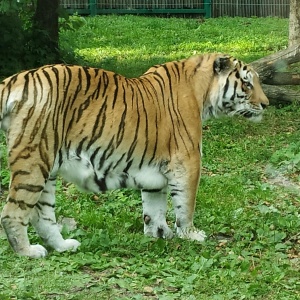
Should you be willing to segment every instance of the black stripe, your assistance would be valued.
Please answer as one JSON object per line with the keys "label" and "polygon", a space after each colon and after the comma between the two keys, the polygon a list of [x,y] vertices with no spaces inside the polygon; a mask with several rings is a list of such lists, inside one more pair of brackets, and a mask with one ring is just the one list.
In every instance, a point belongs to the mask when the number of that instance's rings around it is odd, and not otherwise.
{"label": "black stripe", "polygon": [[59,72],[56,66],[52,66],[52,68],[51,68],[53,72],[55,75],[56,81],[54,85],[54,86],[56,89],[56,98],[55,103],[57,103],[60,95],[59,85],[60,81]]}
{"label": "black stripe", "polygon": [[137,119],[137,123],[135,129],[135,134],[127,153],[127,156],[126,161],[129,162],[127,161],[131,160],[132,155],[137,145],[138,135],[139,135],[140,119],[139,104],[138,106],[139,101],[137,101],[135,93],[135,89],[131,86],[132,94],[132,102],[134,98],[135,99]]}
{"label": "black stripe", "polygon": [[100,179],[98,179],[96,175],[95,173],[95,177],[94,179],[96,183],[99,187],[101,191],[106,191],[107,189],[107,187],[105,177]]}
{"label": "black stripe", "polygon": [[126,90],[123,83],[122,87],[123,89],[123,99],[124,109],[121,118],[118,128],[118,132],[116,138],[116,146],[118,147],[121,143],[123,139],[125,130],[125,123],[127,111],[126,94]]}
{"label": "black stripe", "polygon": [[106,96],[104,99],[104,101],[101,106],[100,110],[95,121],[91,134],[92,137],[89,142],[86,149],[88,150],[95,141],[100,138],[103,132],[105,126],[106,120],[106,114],[108,97]]}
{"label": "black stripe", "polygon": [[124,170],[122,171],[127,174],[129,169],[130,169],[131,166],[133,162],[133,159],[129,160]]}
{"label": "black stripe", "polygon": [[[180,81],[180,73],[181,75],[179,67],[177,62],[174,62],[173,65],[175,67],[177,75],[177,81]],[[174,74],[175,76],[175,71]]]}
{"label": "black stripe", "polygon": [[183,192],[183,190],[176,188],[172,188],[170,192],[171,197],[173,197]]}
{"label": "black stripe", "polygon": [[227,77],[225,86],[224,87],[223,96],[221,97],[225,98],[227,92],[229,87],[229,78]]}
{"label": "black stripe", "polygon": [[94,166],[94,161],[96,156],[101,148],[102,147],[97,147],[93,153],[90,157],[91,164]]}
{"label": "black stripe", "polygon": [[91,82],[90,68],[86,67],[84,67],[82,68],[84,72],[86,77],[84,81],[86,84],[86,88],[84,92],[85,94],[86,95],[90,88]]}
{"label": "black stripe", "polygon": [[113,142],[114,144],[114,138],[116,137],[112,136],[111,140],[110,140],[108,145],[104,151],[103,152],[101,157],[99,161],[99,169],[101,169],[103,167],[104,163],[109,156],[111,156],[114,151]]}
{"label": "black stripe", "polygon": [[153,75],[155,75],[154,80],[157,81],[158,85],[159,84],[161,92],[161,94],[163,97],[165,93],[164,90],[164,80],[162,76],[158,73],[157,72]]}
{"label": "black stripe", "polygon": [[233,94],[230,99],[230,100],[234,100],[235,98],[237,85],[238,85],[237,81],[235,81],[234,84],[234,90]]}
{"label": "black stripe", "polygon": [[114,169],[120,164],[124,157],[125,157],[126,153],[123,153],[121,156],[116,162],[112,168],[113,169]]}
{"label": "black stripe", "polygon": [[153,193],[157,193],[161,192],[161,189],[142,189],[142,192]]}
{"label": "black stripe", "polygon": [[61,166],[63,162],[63,157],[61,149],[58,154],[58,160],[59,168]]}
{"label": "black stripe", "polygon": [[[41,136],[43,143],[44,147],[45,146],[47,152],[49,151],[49,147],[48,138],[49,137],[48,132],[48,126],[47,126],[50,119],[50,115],[48,114],[44,123],[45,123],[45,125],[42,131]],[[56,153],[56,149],[57,145],[54,145],[56,144],[52,142],[51,144],[54,148],[54,153]],[[40,144],[40,152],[41,150],[41,146],[42,144]]]}
{"label": "black stripe", "polygon": [[49,169],[45,169],[45,167],[40,164],[38,165],[43,177],[46,183],[48,176],[49,178]]}
{"label": "black stripe", "polygon": [[101,76],[100,79],[103,78],[103,84],[104,86],[102,94],[102,99],[105,95],[110,82],[109,79],[107,72],[103,71],[102,73],[102,77]]}
{"label": "black stripe", "polygon": [[[10,166],[12,166],[21,159],[27,159],[31,157],[30,152],[31,154],[31,150],[30,148],[32,147],[27,147],[23,149],[22,150],[19,156],[17,156],[14,160],[10,162]],[[24,153],[25,151],[25,155]]]}
{"label": "black stripe", "polygon": [[[63,78],[64,76],[63,91],[63,97],[60,102],[54,104],[53,118],[57,118],[60,117],[60,120],[56,119],[56,123],[53,123],[53,127],[55,134],[55,138],[57,135],[57,125],[61,123],[62,128],[61,131],[62,132],[66,134],[68,133],[73,122],[75,118],[75,113],[77,110],[77,108],[74,108],[72,116],[68,124],[66,124],[66,120],[70,119],[67,117],[70,112],[70,108],[72,103],[71,101],[71,97],[72,93],[68,91],[72,82],[72,71],[69,66],[65,66],[64,71]],[[56,149],[55,150],[57,151],[57,147],[55,147]],[[68,126],[66,130],[66,125]],[[62,117],[60,116],[63,115]]]}
{"label": "black stripe", "polygon": [[81,154],[83,145],[84,143],[88,138],[86,135],[85,137],[81,139],[80,143],[79,143],[77,148],[76,149],[76,154],[79,155]]}
{"label": "black stripe", "polygon": [[19,206],[21,210],[26,210],[28,208],[34,208],[35,205],[33,204],[26,203],[26,202],[22,200],[18,200],[18,201],[10,197],[9,197],[7,201],[10,203],[14,203],[14,204]]}
{"label": "black stripe", "polygon": [[2,216],[1,221],[6,219],[10,219],[10,217],[11,216],[7,215],[3,217]]}
{"label": "black stripe", "polygon": [[[138,84],[136,87],[139,93],[139,99],[141,99],[142,104],[143,108],[143,112],[145,125],[145,135],[142,137],[145,138],[145,145],[141,160],[140,159],[139,168],[141,168],[144,162],[144,159],[147,152],[148,147],[149,135],[149,126],[147,110],[145,106],[144,94],[143,93]],[[140,102],[139,100],[136,101]]]}
{"label": "black stripe", "polygon": [[[95,78],[95,82],[98,81],[98,83],[92,94],[93,99],[97,99],[98,100],[102,84],[102,77],[100,76],[98,80],[97,78],[99,74],[100,70],[101,69],[94,69],[95,73],[94,80]],[[102,69],[101,71],[103,72]]]}
{"label": "black stripe", "polygon": [[33,193],[41,192],[44,188],[45,187],[40,185],[24,184],[19,184],[15,186],[14,185],[14,190],[18,191],[19,190],[26,190],[30,192],[35,192]]}
{"label": "black stripe", "polygon": [[[169,88],[170,97],[168,99],[168,110],[172,125],[173,129],[173,138],[177,149],[179,145],[178,144],[177,137],[175,133],[176,132],[176,128],[175,121],[173,117],[172,111],[177,115],[174,105],[173,90],[172,85],[171,76],[169,72],[168,68],[166,65],[162,65],[165,70],[166,74],[168,78],[168,82]],[[171,112],[171,108],[172,106],[172,110]],[[170,103],[171,101],[171,105]],[[178,120],[178,117],[177,118]]]}
{"label": "black stripe", "polygon": [[[194,71],[194,75],[196,73],[201,66],[203,62],[203,56],[199,57],[200,60],[195,67]],[[184,66],[183,67],[184,69]]]}
{"label": "black stripe", "polygon": [[117,74],[114,74],[113,77],[115,85],[115,89],[113,97],[112,109],[114,109],[116,102],[118,98],[119,84],[119,77],[121,77]]}
{"label": "black stripe", "polygon": [[[72,126],[75,120],[75,116],[77,113],[77,108],[75,108],[72,110],[69,109],[69,107],[68,105],[65,109],[65,111],[64,116],[62,121],[63,123],[62,131],[64,134],[63,138],[64,138],[69,135],[68,134],[72,128]],[[72,111],[72,115],[69,122],[66,130],[64,130],[65,124],[65,120],[67,120],[67,114],[71,111]],[[57,132],[57,130],[54,131]]]}
{"label": "black stripe", "polygon": [[38,204],[43,206],[47,206],[53,208],[55,208],[55,204],[51,204],[46,202],[40,201],[39,200]]}
{"label": "black stripe", "polygon": [[78,112],[76,121],[78,124],[78,122],[82,116],[83,112],[88,108],[92,99],[91,97],[92,96],[88,97],[87,98],[84,102],[83,101],[80,105],[78,109]]}
{"label": "black stripe", "polygon": [[72,69],[72,76],[70,80],[74,82],[76,81],[72,78],[77,72],[77,79],[76,84],[77,82],[75,93],[74,91],[73,97],[74,98],[70,99],[70,104],[71,102],[70,108],[72,108],[73,107],[75,102],[78,98],[78,95],[79,93],[82,89],[82,71],[79,67],[78,69]]}
{"label": "black stripe", "polygon": [[26,175],[26,176],[30,174],[30,173],[29,171],[21,170],[17,170],[19,171],[15,171],[12,175],[12,182],[15,178],[16,177],[20,175],[23,176],[21,175]]}
{"label": "black stripe", "polygon": [[156,157],[156,153],[158,144],[158,123],[157,116],[156,114],[155,130],[156,131],[155,142],[153,149],[153,153],[151,159],[149,161],[149,166],[155,158]]}

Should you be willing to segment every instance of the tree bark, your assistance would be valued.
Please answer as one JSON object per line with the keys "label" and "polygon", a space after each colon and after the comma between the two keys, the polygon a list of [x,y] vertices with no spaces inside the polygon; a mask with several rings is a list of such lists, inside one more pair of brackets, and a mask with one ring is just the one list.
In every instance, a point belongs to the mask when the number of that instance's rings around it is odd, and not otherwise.
{"label": "tree bark", "polygon": [[283,105],[287,105],[300,100],[300,95],[298,91],[277,86],[273,85],[270,85],[262,84],[262,87],[265,93],[269,100],[271,105],[276,105],[274,106]]}
{"label": "tree bark", "polygon": [[300,0],[290,0],[290,6],[289,25],[289,47],[295,45],[300,44]]}
{"label": "tree bark", "polygon": [[285,72],[275,72],[272,74],[272,78],[266,78],[264,81],[265,84],[274,85],[300,85],[300,75],[299,73]]}
{"label": "tree bark", "polygon": [[54,59],[58,62],[59,58],[58,44],[59,38],[58,16],[59,0],[37,0],[37,4],[35,14],[33,19],[34,23],[35,30],[37,31],[37,36],[41,37],[39,43],[40,41],[41,46],[48,48],[47,50],[51,52],[52,55],[54,55]]}

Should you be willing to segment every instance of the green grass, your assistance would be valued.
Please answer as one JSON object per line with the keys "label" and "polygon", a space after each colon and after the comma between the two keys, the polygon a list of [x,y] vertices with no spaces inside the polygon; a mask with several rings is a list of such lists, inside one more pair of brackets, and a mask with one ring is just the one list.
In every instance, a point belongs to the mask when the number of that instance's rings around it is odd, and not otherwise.
{"label": "green grass", "polygon": [[[73,53],[75,56],[75,61],[94,66],[109,69],[127,76],[137,76],[145,72],[150,66],[171,60],[185,58],[196,53],[213,52],[223,52],[233,54],[244,60],[249,62],[286,47],[288,34],[288,23],[286,19],[272,18],[232,18],[208,19],[204,21],[197,19],[180,19],[172,18],[168,19],[131,16],[103,16],[89,19],[85,22],[79,23],[83,26],[73,32],[61,30],[61,45],[67,62],[74,61]],[[78,23],[77,17],[70,21]]]}
{"label": "green grass", "polygon": [[[254,124],[239,118],[231,119],[211,120],[205,124],[203,148],[204,152],[202,177],[197,198],[195,225],[207,232],[209,238],[201,244],[176,238],[172,240],[155,239],[143,236],[142,210],[139,192],[124,190],[95,195],[78,192],[74,186],[59,182],[57,197],[57,216],[74,217],[78,223],[76,230],[64,234],[81,240],[82,245],[78,252],[61,254],[51,251],[46,259],[36,260],[15,256],[4,237],[0,235],[0,299],[40,299],[157,299],[161,300],[182,299],[213,299],[218,300],[241,299],[288,300],[300,299],[300,257],[300,233],[299,195],[296,191],[272,184],[265,171],[269,165],[279,170],[298,157],[294,145],[299,145],[300,123],[300,109],[297,105],[279,109],[269,108],[262,123]],[[202,23],[193,19],[169,19],[123,16],[105,16],[87,19],[77,31],[61,31],[61,47],[66,61],[104,67],[129,76],[138,76],[153,64],[188,56],[195,52],[208,52],[215,51],[233,53],[247,62],[281,49],[287,45],[287,20],[270,18],[264,19],[255,18],[249,19],[234,18],[210,19]],[[299,185],[299,169],[295,160],[285,175],[294,185]],[[33,243],[40,242],[34,232],[30,230],[30,237]],[[171,209],[168,218],[170,224],[175,220]],[[7,183],[7,176],[4,172],[3,181]]]}

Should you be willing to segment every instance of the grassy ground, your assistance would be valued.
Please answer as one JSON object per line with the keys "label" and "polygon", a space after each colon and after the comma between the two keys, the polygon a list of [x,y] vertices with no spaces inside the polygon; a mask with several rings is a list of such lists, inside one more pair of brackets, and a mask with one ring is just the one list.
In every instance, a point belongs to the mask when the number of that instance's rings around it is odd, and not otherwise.
{"label": "grassy ground", "polygon": [[[204,150],[203,173],[198,194],[195,223],[200,228],[206,231],[208,238],[203,244],[178,239],[168,240],[154,239],[143,236],[142,213],[139,192],[124,190],[98,195],[84,194],[77,191],[73,185],[59,183],[57,197],[57,213],[59,217],[73,217],[78,223],[76,229],[69,231],[65,226],[64,234],[81,240],[82,246],[78,252],[61,254],[51,251],[46,259],[32,260],[16,256],[10,249],[4,236],[0,234],[0,299],[82,299],[86,300],[95,299],[214,299],[218,300],[239,299],[291,300],[300,299],[299,258],[300,235],[299,194],[300,157],[299,134],[300,129],[299,106],[291,106],[280,109],[268,108],[263,122],[256,124],[249,123],[242,119],[226,119],[209,121],[204,127]],[[66,61],[104,67],[129,76],[137,76],[154,64],[191,55],[195,52],[208,52],[215,51],[232,53],[246,61],[250,61],[287,46],[287,20],[270,18],[266,19],[209,19],[204,22],[197,20],[168,19],[122,16],[104,16],[83,21],[78,17],[68,24],[78,29],[73,31],[65,30],[61,32],[61,44]],[[30,231],[30,236],[33,243],[39,242],[34,232]],[[171,209],[168,218],[170,224],[175,220]],[[7,182],[7,174],[2,172],[3,184]]]}

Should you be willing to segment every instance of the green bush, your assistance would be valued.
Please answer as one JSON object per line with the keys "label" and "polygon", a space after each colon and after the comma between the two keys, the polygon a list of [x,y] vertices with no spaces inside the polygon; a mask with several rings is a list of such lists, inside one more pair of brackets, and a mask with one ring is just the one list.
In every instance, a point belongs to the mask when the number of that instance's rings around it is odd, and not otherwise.
{"label": "green bush", "polygon": [[0,4],[0,34],[1,38],[0,59],[0,77],[4,77],[9,76],[21,70],[34,68],[46,64],[57,62],[57,52],[50,49],[49,42],[49,37],[47,32],[33,26],[33,18],[35,10],[34,1],[25,0],[14,5],[11,5],[7,0]]}

